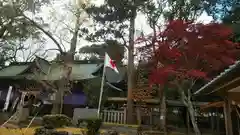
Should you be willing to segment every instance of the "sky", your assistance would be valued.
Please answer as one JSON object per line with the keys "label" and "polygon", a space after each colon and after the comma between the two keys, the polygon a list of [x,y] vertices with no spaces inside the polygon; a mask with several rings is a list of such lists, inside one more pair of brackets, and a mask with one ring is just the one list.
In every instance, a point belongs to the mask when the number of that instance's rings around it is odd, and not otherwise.
{"label": "sky", "polygon": [[[28,16],[33,18],[37,17],[41,17],[44,23],[48,24],[48,27],[45,27],[46,30],[51,32],[54,33],[54,37],[60,42],[61,41],[57,39],[62,39],[61,42],[67,51],[70,47],[69,43],[71,38],[71,34],[69,30],[74,28],[75,17],[74,16],[70,10],[76,2],[77,1],[82,1],[80,0],[56,0],[58,1],[49,6],[45,6],[41,9],[44,9],[39,13],[34,15],[30,14],[27,14]],[[142,30],[144,33],[148,34],[152,32],[151,28],[148,26],[146,18],[143,14],[138,14],[135,22],[136,26],[136,30]],[[43,36],[46,40],[42,49],[39,53],[40,56],[43,52],[45,52],[44,50],[52,49],[56,49],[57,48],[53,41],[43,34]],[[204,13],[198,18],[197,22],[208,23],[212,21],[214,19],[210,16],[208,16],[206,12],[202,12]],[[89,27],[94,23],[90,20],[86,19],[88,18],[86,14],[82,14],[81,16],[83,20],[87,20],[82,26],[85,27]],[[86,45],[92,44],[83,39],[79,39],[77,44],[77,49],[78,49]],[[53,59],[56,55],[57,51],[53,50],[50,50],[45,53],[47,54],[49,60]],[[32,49],[33,48],[37,49],[39,46],[39,44],[35,44],[32,40],[30,40],[25,44],[32,45]],[[96,5],[102,5],[104,0],[92,0],[92,2]],[[17,55],[19,55],[20,61],[24,61],[23,56],[21,53]],[[25,55],[28,55],[29,52],[25,52]],[[135,35],[138,35],[137,31]]]}

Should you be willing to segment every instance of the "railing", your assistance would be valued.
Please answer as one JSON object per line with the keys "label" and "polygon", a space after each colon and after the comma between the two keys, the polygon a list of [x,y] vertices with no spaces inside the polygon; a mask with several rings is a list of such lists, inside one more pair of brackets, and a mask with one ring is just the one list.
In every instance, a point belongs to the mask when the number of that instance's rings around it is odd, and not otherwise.
{"label": "railing", "polygon": [[111,110],[103,110],[101,114],[101,119],[102,117],[103,122],[114,123],[121,124],[125,124],[126,122],[126,112],[125,110],[121,111]]}

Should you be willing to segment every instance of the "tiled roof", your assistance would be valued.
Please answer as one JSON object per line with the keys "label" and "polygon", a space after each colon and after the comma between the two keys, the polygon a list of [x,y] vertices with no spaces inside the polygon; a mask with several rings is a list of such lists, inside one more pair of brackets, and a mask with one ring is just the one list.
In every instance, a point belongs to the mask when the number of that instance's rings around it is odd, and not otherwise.
{"label": "tiled roof", "polygon": [[[0,78],[24,78],[31,79],[50,80],[57,80],[60,78],[62,71],[62,65],[59,63],[50,63],[52,64],[46,63],[47,62],[40,60],[42,61],[38,61],[42,71],[43,72],[38,75],[37,76],[31,72],[29,72],[29,67],[33,65],[35,63],[12,64],[7,67],[0,70]],[[90,64],[84,63],[86,64],[78,63],[77,62],[72,64],[72,72],[70,78],[72,80],[81,80],[88,79],[96,77],[92,75],[92,72],[97,68],[97,64],[88,63]]]}
{"label": "tiled roof", "polygon": [[25,64],[27,65],[11,65],[0,70],[0,78],[7,77],[14,77],[18,75],[22,72],[28,68],[29,64]]}

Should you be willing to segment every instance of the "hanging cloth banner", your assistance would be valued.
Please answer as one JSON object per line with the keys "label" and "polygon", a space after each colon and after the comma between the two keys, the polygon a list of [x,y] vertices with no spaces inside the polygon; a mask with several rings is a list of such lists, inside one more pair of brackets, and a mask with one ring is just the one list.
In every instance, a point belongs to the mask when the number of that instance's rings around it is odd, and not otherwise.
{"label": "hanging cloth banner", "polygon": [[16,107],[19,102],[19,99],[21,98],[17,97],[15,101],[14,101],[11,109],[12,113],[14,111]]}
{"label": "hanging cloth banner", "polygon": [[25,105],[26,104],[24,100],[28,93],[26,92],[21,92],[21,98],[19,103],[19,107],[21,107]]}
{"label": "hanging cloth banner", "polygon": [[6,111],[8,108],[11,96],[12,90],[12,86],[9,86],[8,92],[6,98],[6,100],[4,106],[3,111]]}

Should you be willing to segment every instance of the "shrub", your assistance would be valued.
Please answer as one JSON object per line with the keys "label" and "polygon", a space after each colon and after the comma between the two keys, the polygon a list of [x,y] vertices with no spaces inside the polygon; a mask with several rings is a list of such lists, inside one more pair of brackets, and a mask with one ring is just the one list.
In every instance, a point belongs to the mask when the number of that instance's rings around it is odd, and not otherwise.
{"label": "shrub", "polygon": [[43,116],[42,125],[46,128],[50,129],[54,128],[58,128],[71,125],[71,119],[65,115],[61,115],[60,114],[56,115],[47,115]]}
{"label": "shrub", "polygon": [[80,128],[85,127],[83,128],[87,127],[87,120],[89,119],[78,119],[77,127],[82,127]]}
{"label": "shrub", "polygon": [[69,135],[69,133],[65,131],[55,131],[50,135]]}
{"label": "shrub", "polygon": [[51,134],[55,131],[52,129],[47,129],[43,127],[42,127],[35,129],[35,131],[34,135],[53,135]]}
{"label": "shrub", "polygon": [[110,132],[109,130],[108,135],[119,135],[119,133],[117,131],[113,130],[111,131]]}
{"label": "shrub", "polygon": [[68,135],[68,132],[66,131],[56,131],[53,129],[49,129],[42,127],[35,129],[35,131],[34,135]]}
{"label": "shrub", "polygon": [[137,129],[137,133],[138,135],[142,135],[143,133],[143,127],[141,126],[140,125]]}
{"label": "shrub", "polygon": [[99,130],[102,124],[102,120],[98,118],[90,118],[92,119],[88,119],[86,120],[87,126],[88,132],[87,130],[87,135],[95,135],[99,133]]}

